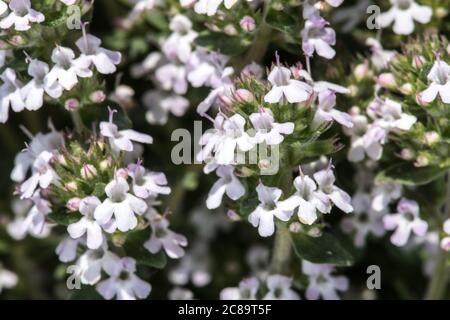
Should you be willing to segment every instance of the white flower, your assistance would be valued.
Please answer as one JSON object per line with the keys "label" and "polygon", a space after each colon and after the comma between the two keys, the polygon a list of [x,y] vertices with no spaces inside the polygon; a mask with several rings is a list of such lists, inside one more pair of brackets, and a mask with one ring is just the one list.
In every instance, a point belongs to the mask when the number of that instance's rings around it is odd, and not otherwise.
{"label": "white flower", "polygon": [[260,285],[259,280],[254,277],[244,279],[239,283],[239,287],[235,287],[225,288],[220,292],[220,300],[255,300],[257,299],[256,295],[259,289]]}
{"label": "white flower", "polygon": [[188,83],[186,77],[186,67],[183,65],[178,65],[174,63],[168,63],[158,68],[155,73],[155,77],[158,82],[164,90],[168,91],[173,90],[177,94],[183,95],[186,94],[188,87]]}
{"label": "white flower", "polygon": [[185,252],[182,247],[188,246],[187,239],[183,235],[176,233],[169,229],[169,221],[163,216],[156,214],[150,213],[148,217],[152,231],[152,234],[149,240],[144,243],[144,247],[148,250],[153,254],[157,253],[163,248],[166,253],[170,258],[174,259],[178,259],[184,256]]}
{"label": "white flower", "polygon": [[392,50],[384,50],[382,46],[379,41],[373,38],[369,38],[366,40],[366,44],[371,47],[372,54],[371,59],[372,64],[378,69],[383,69],[388,67],[388,65],[392,59],[396,54],[396,52]]}
{"label": "white flower", "polygon": [[46,81],[50,84],[54,83],[57,80],[64,89],[70,91],[78,82],[78,77],[86,78],[87,77],[91,77],[93,74],[89,68],[91,61],[87,56],[81,56],[75,60],[75,54],[72,49],[60,46],[57,46],[52,53],[51,59],[55,64],[47,75]]}
{"label": "white flower", "polygon": [[23,110],[25,106],[22,95],[21,91],[22,83],[17,79],[15,71],[7,67],[4,72],[0,75],[0,79],[4,82],[0,87],[0,122],[4,123],[8,120],[9,112],[10,105],[14,112],[19,112]]}
{"label": "white flower", "polygon": [[96,289],[105,299],[110,300],[115,296],[119,300],[135,300],[136,298],[143,299],[149,295],[151,291],[151,285],[142,280],[135,275],[136,269],[136,261],[132,258],[127,257],[120,259],[119,268],[109,269],[105,270],[110,277],[110,278],[97,284]]}
{"label": "white flower", "polygon": [[392,6],[390,10],[386,12],[379,15],[377,21],[383,29],[388,26],[394,21],[393,31],[397,34],[403,35],[407,35],[411,34],[414,30],[414,20],[422,24],[426,24],[431,20],[432,14],[432,9],[427,6],[418,5],[414,0],[391,0]]}
{"label": "white flower", "polygon": [[283,134],[284,135],[288,135],[293,133],[294,129],[294,123],[290,122],[280,123],[275,122],[272,111],[270,109],[261,107],[258,113],[252,113],[249,117],[251,122],[253,126],[257,131],[255,137],[256,143],[262,143],[264,142],[269,145],[277,145],[283,142],[284,138]]}
{"label": "white flower", "polygon": [[334,91],[327,89],[319,92],[318,97],[318,107],[313,120],[313,124],[316,128],[324,122],[328,122],[334,120],[345,127],[350,128],[353,126],[352,120],[350,115],[344,112],[339,111],[334,108],[336,104],[336,95]]}
{"label": "white flower", "polygon": [[8,7],[8,6],[4,1],[0,0],[0,15],[2,15],[7,11]]}
{"label": "white flower", "polygon": [[0,27],[3,29],[9,29],[13,24],[16,31],[25,31],[30,29],[30,22],[34,22],[39,23],[44,22],[45,18],[43,14],[31,8],[31,4],[30,0],[10,0],[9,7],[11,11],[7,17],[3,18],[0,22]]}
{"label": "white flower", "polygon": [[48,151],[54,153],[60,147],[64,144],[64,140],[62,135],[58,132],[51,126],[52,131],[46,134],[39,133],[34,136],[27,132],[25,133],[31,138],[31,142],[28,145],[27,149],[19,153],[16,157],[14,163],[14,167],[12,171],[10,176],[13,181],[17,182],[21,182],[25,180],[27,172],[32,165],[37,156],[44,151]]}
{"label": "white flower", "polygon": [[293,280],[291,278],[281,275],[274,274],[267,277],[267,285],[269,292],[264,296],[263,300],[299,300],[300,298],[298,294],[293,290],[291,288]]}
{"label": "white flower", "polygon": [[49,71],[49,67],[47,63],[40,61],[36,59],[32,59],[28,67],[28,74],[34,78],[22,88],[22,94],[25,101],[25,107],[29,110],[36,110],[42,107],[43,103],[44,92],[53,98],[59,98],[62,94],[62,88],[60,84],[56,81],[52,83],[46,80],[46,77]]}
{"label": "white flower", "polygon": [[113,151],[117,153],[121,151],[132,152],[133,150],[133,145],[132,141],[149,144],[153,142],[152,137],[146,134],[143,134],[136,131],[130,129],[122,130],[118,130],[118,128],[113,122],[113,114],[117,111],[110,109],[109,114],[109,122],[100,122],[100,131],[101,135],[108,138],[110,144]]}
{"label": "white flower", "polygon": [[410,236],[411,230],[416,235],[421,237],[426,234],[428,227],[427,222],[421,219],[419,215],[419,207],[416,201],[405,199],[401,199],[397,207],[397,213],[386,215],[383,219],[384,227],[388,230],[395,230],[390,239],[393,244],[400,247],[406,244]]}
{"label": "white flower", "polygon": [[39,191],[36,191],[29,200],[19,200],[15,202],[13,208],[16,214],[15,220],[8,225],[7,228],[8,233],[16,240],[20,240],[24,239],[27,233],[35,237],[42,238],[47,236],[50,232],[50,225],[46,221],[46,215],[51,212],[50,203],[41,197]]}
{"label": "white flower", "polygon": [[105,190],[107,197],[103,202],[103,203],[96,207],[94,214],[95,219],[101,224],[109,223],[113,215],[114,215],[118,229],[123,232],[134,229],[137,225],[137,219],[135,215],[142,215],[147,209],[147,205],[144,201],[129,193],[128,192],[130,188],[126,180],[121,177],[116,177],[106,185]]}
{"label": "white flower", "polygon": [[128,167],[128,172],[131,177],[133,181],[132,187],[133,193],[137,196],[141,198],[146,199],[150,197],[155,197],[159,194],[170,194],[171,190],[167,185],[167,180],[165,174],[161,172],[147,172],[145,168],[139,164],[130,164]]}
{"label": "white flower", "polygon": [[264,186],[260,181],[256,189],[260,203],[254,211],[249,215],[248,220],[254,227],[258,227],[259,236],[266,237],[271,236],[275,230],[275,226],[274,219],[275,217],[283,221],[287,221],[291,218],[294,209],[297,205],[297,201],[295,201],[291,198],[283,201],[279,201],[282,194],[282,190],[277,188]]}
{"label": "white flower", "polygon": [[182,96],[177,95],[173,94],[168,94],[160,90],[152,90],[146,92],[143,97],[142,101],[144,105],[148,110],[146,113],[146,119],[150,124],[154,124],[163,125],[167,123],[168,119],[169,112],[178,117],[183,116],[187,110],[189,106],[189,100]]}
{"label": "white flower", "polygon": [[331,212],[331,202],[335,204],[339,209],[346,213],[349,213],[353,211],[353,208],[351,204],[351,197],[345,192],[341,189],[334,185],[335,181],[335,177],[333,172],[330,165],[327,169],[319,171],[314,174],[314,178],[319,188],[317,192],[317,197],[321,199],[322,203],[325,207],[319,211],[324,212]]}
{"label": "white flower", "polygon": [[53,169],[50,162],[53,158],[53,153],[46,151],[42,151],[33,163],[33,173],[31,177],[23,183],[20,187],[21,197],[22,199],[31,197],[38,186],[43,189],[45,189],[49,187],[51,183],[55,182],[58,178],[57,174]]}
{"label": "white flower", "polygon": [[18,278],[16,274],[8,270],[3,268],[1,264],[0,265],[0,295],[5,287],[7,290],[16,286],[18,282]]}
{"label": "white flower", "polygon": [[370,194],[358,192],[352,197],[352,204],[354,208],[354,211],[352,215],[344,218],[341,224],[343,230],[347,233],[355,232],[354,243],[356,247],[363,247],[365,244],[367,236],[371,234],[380,237],[386,233],[382,222],[382,218],[386,212],[386,209],[382,211],[374,210],[372,206],[372,198]]}
{"label": "white flower", "polygon": [[182,288],[173,288],[168,294],[168,295],[169,300],[193,300],[194,298],[194,294],[191,290]]}
{"label": "white flower", "polygon": [[199,14],[208,14],[206,15],[211,16],[215,15],[220,5],[224,2],[225,8],[229,9],[238,1],[236,0],[200,0],[195,4],[194,8],[195,12]]}
{"label": "white flower", "polygon": [[376,124],[380,127],[387,130],[395,130],[406,131],[410,130],[412,126],[416,123],[417,119],[415,116],[407,114],[402,112],[402,108],[401,104],[391,99],[387,99],[383,102],[378,104],[372,104],[376,108],[370,111],[377,113],[375,114],[381,118],[376,119]]}
{"label": "white flower", "polygon": [[59,260],[64,263],[70,262],[76,259],[77,251],[78,246],[83,239],[73,239],[69,237],[66,237],[59,243],[55,251],[58,256]]}
{"label": "white flower", "polygon": [[[102,229],[103,226],[94,219],[94,214],[95,210],[101,203],[97,197],[93,196],[89,196],[81,200],[79,208],[79,212],[84,216],[77,222],[69,225],[67,229],[70,236],[75,239],[82,237],[85,233],[87,235],[86,242],[88,249],[97,249],[100,247],[104,240]],[[108,231],[113,231],[114,227],[108,229],[109,226],[104,226]]]}
{"label": "white flower", "polygon": [[306,298],[309,300],[316,300],[321,297],[326,300],[338,300],[340,299],[336,291],[344,291],[348,290],[349,284],[348,278],[344,276],[333,276],[331,272],[334,272],[334,266],[327,264],[314,264],[303,259],[302,271],[309,277],[309,284],[306,291]]}
{"label": "white flower", "polygon": [[196,32],[192,30],[192,22],[185,16],[179,14],[172,18],[169,26],[173,33],[165,41],[162,46],[162,50],[167,58],[172,61],[177,60],[183,63],[187,63],[191,55],[192,51],[192,44],[194,40],[197,36]]}
{"label": "white flower", "polygon": [[317,219],[317,210],[323,210],[323,213],[326,213],[327,207],[323,203],[322,199],[317,191],[317,186],[315,182],[307,175],[302,174],[294,180],[294,186],[297,190],[291,198],[297,202],[298,208],[297,214],[300,221],[301,222],[308,225],[312,225]]}
{"label": "white flower", "polygon": [[100,281],[103,269],[108,274],[115,273],[119,272],[121,268],[120,259],[117,255],[112,252],[107,250],[106,242],[98,249],[94,250],[88,250],[81,255],[77,261],[76,266],[77,266],[76,273],[80,280],[82,284],[93,285]]}
{"label": "white flower", "polygon": [[82,59],[86,58],[92,63],[93,63],[99,73],[104,74],[113,74],[116,70],[116,65],[120,64],[121,58],[121,54],[118,52],[105,49],[99,46],[102,44],[100,39],[90,34],[86,34],[83,27],[83,36],[76,41],[76,45],[82,53],[81,55]]}
{"label": "white flower", "polygon": [[332,28],[328,27],[329,23],[324,19],[318,15],[312,15],[306,20],[304,29],[302,31],[302,50],[308,57],[312,57],[315,51],[318,55],[327,59],[331,59],[335,56],[336,52],[332,47],[336,42],[336,36],[335,32]]}
{"label": "white flower", "polygon": [[420,98],[425,102],[429,103],[435,100],[439,93],[443,103],[450,104],[450,66],[445,62],[438,59],[433,65],[427,77],[431,82],[427,89],[420,93]]}
{"label": "white flower", "polygon": [[218,114],[215,120],[211,120],[214,122],[214,129],[211,129],[204,133],[200,139],[200,145],[204,146],[198,155],[198,160],[203,161],[211,157],[214,157],[218,164],[223,165],[235,164],[237,153],[249,151],[254,145],[252,139],[245,131],[245,120],[241,115],[236,114],[229,118],[226,118],[220,114]]}
{"label": "white flower", "polygon": [[225,166],[221,166],[217,169],[216,174],[220,177],[214,184],[208,194],[208,199],[207,197],[206,204],[208,209],[215,209],[219,207],[222,202],[223,196],[225,193],[231,199],[235,201],[242,197],[245,193],[245,188],[239,180],[234,173],[234,167],[230,165]]}
{"label": "white flower", "polygon": [[279,103],[280,101],[283,103],[285,98],[289,103],[296,103],[303,102],[309,99],[312,93],[312,88],[307,83],[297,80],[291,79],[291,70],[285,67],[279,65],[279,64],[273,68],[268,77],[269,82],[272,84],[272,89],[264,96],[264,101],[268,103]]}

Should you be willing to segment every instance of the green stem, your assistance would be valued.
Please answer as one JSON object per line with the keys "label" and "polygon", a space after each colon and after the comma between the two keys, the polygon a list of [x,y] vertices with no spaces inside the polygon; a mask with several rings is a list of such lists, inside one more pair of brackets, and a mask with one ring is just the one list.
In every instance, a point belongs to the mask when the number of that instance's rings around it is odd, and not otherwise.
{"label": "green stem", "polygon": [[[292,246],[290,233],[288,227],[286,223],[282,222],[282,223],[277,224],[277,229],[272,253],[271,270],[272,274],[279,274],[290,275],[290,264],[292,253]],[[278,186],[283,190],[283,194],[285,197],[289,196],[292,186],[292,173],[290,169],[280,174],[280,177],[278,181]]]}
{"label": "green stem", "polygon": [[[427,291],[424,299],[431,300],[437,300],[442,299],[445,293],[449,279],[449,273],[450,271],[447,265],[447,261],[448,255],[446,251],[440,249],[438,255],[436,265],[433,271],[433,274],[428,285]],[[446,191],[445,200],[443,208],[443,220],[439,219],[438,224],[441,225],[443,221],[450,217],[450,171],[448,171],[445,177],[446,185]]]}
{"label": "green stem", "polygon": [[240,73],[245,66],[253,62],[260,63],[263,59],[266,53],[269,46],[271,37],[272,31],[270,27],[266,22],[266,18],[271,6],[271,0],[267,0],[264,9],[262,21],[256,34],[252,45],[245,55],[246,56],[242,59],[235,61],[234,67],[236,74],[240,74]]}
{"label": "green stem", "polygon": [[71,116],[76,132],[81,135],[84,132],[85,128],[80,114],[78,110],[76,110],[71,112],[70,111]]}

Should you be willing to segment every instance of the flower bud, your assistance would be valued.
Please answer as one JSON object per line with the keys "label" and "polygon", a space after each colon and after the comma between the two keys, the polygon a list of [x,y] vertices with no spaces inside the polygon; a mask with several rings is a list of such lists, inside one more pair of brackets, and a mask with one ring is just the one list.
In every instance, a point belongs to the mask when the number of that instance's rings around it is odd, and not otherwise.
{"label": "flower bud", "polygon": [[223,30],[225,34],[233,36],[233,35],[237,35],[238,32],[237,31],[235,27],[231,24],[230,24],[226,26],[225,26],[224,30]]}
{"label": "flower bud", "polygon": [[121,168],[116,171],[116,175],[117,177],[121,177],[125,179],[129,178],[128,177],[128,170],[125,168]]}
{"label": "flower bud", "polygon": [[90,179],[96,176],[97,176],[97,171],[95,167],[93,165],[89,164],[85,164],[81,169],[81,174],[82,178],[86,179]]}
{"label": "flower bud", "polygon": [[90,95],[90,100],[95,103],[99,103],[103,102],[106,98],[106,96],[104,92],[100,90],[99,90],[92,92]]}
{"label": "flower bud", "polygon": [[418,105],[425,107],[429,105],[429,103],[422,100],[421,94],[419,93],[417,94],[416,95],[416,101]]}
{"label": "flower bud", "polygon": [[243,89],[239,89],[234,92],[234,98],[239,102],[253,102],[255,99],[253,95],[249,90]]}
{"label": "flower bud", "polygon": [[16,35],[14,36],[10,39],[10,43],[15,46],[20,46],[24,44],[25,44],[24,38],[23,37],[19,35]]}
{"label": "flower bud", "polygon": [[370,75],[370,70],[368,65],[368,61],[366,60],[364,63],[358,64],[355,68],[353,72],[353,74],[358,81],[359,81],[366,78]]}
{"label": "flower bud", "polygon": [[249,32],[253,31],[255,29],[256,25],[254,18],[250,16],[244,16],[240,21],[240,25],[241,27],[244,31]]}
{"label": "flower bud", "polygon": [[74,111],[78,109],[80,105],[78,100],[74,98],[69,98],[71,99],[66,100],[64,104],[65,109],[69,111]]}
{"label": "flower bud", "polygon": [[406,83],[402,85],[399,90],[401,90],[399,91],[405,95],[409,95],[413,92],[413,88],[411,84],[410,83]]}
{"label": "flower bud", "polygon": [[69,199],[66,205],[66,207],[69,211],[74,212],[78,211],[81,201],[81,199],[77,197],[76,197]]}
{"label": "flower bud", "polygon": [[434,144],[440,140],[440,138],[439,134],[435,131],[428,131],[430,132],[426,132],[424,137],[426,145],[430,145]]}
{"label": "flower bud", "polygon": [[402,149],[400,153],[400,157],[405,160],[412,160],[414,155],[413,156],[413,152],[409,149],[406,148]]}
{"label": "flower bud", "polygon": [[379,75],[377,79],[377,83],[381,86],[385,88],[394,88],[396,85],[396,81],[394,75],[391,73],[383,73]]}
{"label": "flower bud", "polygon": [[438,7],[437,9],[436,7],[435,14],[437,18],[441,19],[447,16],[448,14],[448,10],[446,8],[442,7]]}
{"label": "flower bud", "polygon": [[75,191],[78,189],[78,186],[76,182],[75,181],[71,181],[71,182],[66,183],[64,186],[66,190],[74,192]]}
{"label": "flower bud", "polygon": [[349,111],[349,113],[351,116],[355,116],[360,114],[361,112],[360,108],[357,106],[352,106]]}
{"label": "flower bud", "polygon": [[294,222],[290,224],[289,227],[290,232],[295,233],[299,233],[302,229],[302,225],[298,222]]}
{"label": "flower bud", "polygon": [[450,237],[446,237],[442,239],[440,244],[442,249],[442,250],[446,251],[450,251]]}
{"label": "flower bud", "polygon": [[423,154],[418,156],[414,164],[417,167],[425,167],[429,165],[429,160],[427,156]]}
{"label": "flower bud", "polygon": [[113,159],[110,158],[106,159],[100,162],[99,166],[101,171],[106,171],[111,168],[112,164],[112,160]]}
{"label": "flower bud", "polygon": [[56,156],[57,162],[57,163],[62,165],[65,166],[67,165],[67,162],[65,157],[64,156],[64,155],[59,154]]}
{"label": "flower bud", "polygon": [[418,69],[422,68],[424,64],[426,61],[424,57],[419,55],[414,55],[412,61],[412,65],[413,67]]}
{"label": "flower bud", "polygon": [[227,211],[227,216],[230,220],[234,222],[237,221],[241,220],[240,216],[233,210],[232,211],[231,209]]}

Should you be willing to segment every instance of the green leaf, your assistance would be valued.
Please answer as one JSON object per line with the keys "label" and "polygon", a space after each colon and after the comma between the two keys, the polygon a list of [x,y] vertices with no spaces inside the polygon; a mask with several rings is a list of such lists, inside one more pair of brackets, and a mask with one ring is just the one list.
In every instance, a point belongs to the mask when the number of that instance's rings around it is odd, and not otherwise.
{"label": "green leaf", "polygon": [[94,189],[92,193],[92,196],[101,197],[105,194],[105,190],[106,184],[104,183],[96,183]]}
{"label": "green leaf", "polygon": [[150,238],[150,233],[147,228],[146,230],[133,231],[128,234],[124,245],[124,249],[127,254],[135,259],[136,259],[137,263],[155,268],[160,269],[164,268],[168,260],[162,250],[156,254],[152,254],[144,247],[144,243]]}
{"label": "green leaf", "polygon": [[153,9],[147,13],[145,17],[146,21],[154,27],[160,30],[161,31],[165,31],[169,29],[169,25],[165,15],[161,10]]}
{"label": "green leaf", "polygon": [[426,167],[416,167],[410,163],[401,163],[392,166],[380,172],[376,177],[376,181],[382,183],[389,182],[393,182],[401,184],[408,186],[414,186],[427,184],[435,180],[445,173],[448,168],[443,168],[430,166]]}
{"label": "green leaf", "polygon": [[74,223],[79,221],[81,219],[81,215],[77,212],[60,211],[58,212],[53,212],[48,215],[48,218],[52,221],[58,224],[66,226]]}
{"label": "green leaf", "polygon": [[319,237],[312,237],[303,233],[291,234],[294,250],[297,256],[303,259],[313,263],[326,264],[324,263],[340,266],[350,266],[353,264],[354,260],[351,254],[344,248],[336,237],[328,233],[324,233]]}
{"label": "green leaf", "polygon": [[195,41],[197,45],[219,52],[223,54],[232,56],[242,54],[246,50],[246,46],[242,44],[242,42],[240,38],[217,32],[206,32],[197,37]]}
{"label": "green leaf", "polygon": [[336,139],[326,139],[328,140],[323,140],[305,143],[297,142],[289,145],[291,151],[290,156],[290,160],[291,166],[296,166],[302,163],[303,159],[318,157],[322,155],[326,155],[331,154],[339,150],[339,146],[336,145]]}
{"label": "green leaf", "polygon": [[272,28],[287,34],[291,34],[295,32],[299,27],[301,25],[297,17],[291,15],[286,12],[274,10],[270,10],[266,18],[266,23],[272,27]]}

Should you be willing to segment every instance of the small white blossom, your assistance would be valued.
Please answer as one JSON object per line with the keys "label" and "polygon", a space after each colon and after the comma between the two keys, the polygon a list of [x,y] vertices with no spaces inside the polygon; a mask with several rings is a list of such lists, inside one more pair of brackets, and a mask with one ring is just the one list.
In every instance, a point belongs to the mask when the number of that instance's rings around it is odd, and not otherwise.
{"label": "small white blossom", "polygon": [[273,274],[273,275],[268,276],[266,281],[267,283],[267,287],[269,291],[263,298],[265,300],[299,300],[300,298],[298,294],[293,290],[291,289],[293,281],[292,278],[287,277],[282,275]]}
{"label": "small white blossom", "polygon": [[264,101],[268,103],[280,103],[280,100],[283,104],[285,98],[289,103],[296,103],[303,102],[309,99],[312,93],[312,89],[311,86],[304,82],[297,80],[291,79],[291,70],[278,64],[273,69],[269,75],[268,79],[272,86],[271,90],[264,96]]}
{"label": "small white blossom", "polygon": [[57,174],[53,169],[50,163],[54,156],[51,152],[43,151],[39,155],[33,163],[33,168],[32,166],[33,174],[28,180],[24,181],[20,187],[21,197],[22,199],[31,197],[38,186],[43,189],[45,189],[49,187],[51,183],[55,182],[58,178]]}
{"label": "small white blossom", "polygon": [[413,0],[391,0],[392,7],[386,12],[379,15],[377,21],[383,29],[385,28],[394,22],[393,30],[396,34],[403,35],[410,35],[414,30],[414,21],[424,24],[428,23],[431,19],[432,15],[432,9],[427,6],[419,5]]}
{"label": "small white blossom", "polygon": [[94,196],[90,196],[81,200],[79,207],[79,212],[84,216],[77,222],[69,225],[67,229],[70,236],[75,239],[82,237],[85,233],[87,235],[86,240],[86,244],[89,249],[98,249],[102,244],[104,240],[102,229],[102,225],[97,222],[94,217],[94,213],[96,208],[101,204],[100,200]]}
{"label": "small white blossom", "polygon": [[0,79],[4,82],[0,87],[0,123],[5,123],[8,119],[9,115],[9,111],[10,105],[14,112],[19,112],[23,110],[25,106],[25,103],[23,99],[21,90],[22,84],[17,78],[15,71],[7,67],[0,76]]}
{"label": "small white blossom", "polygon": [[275,224],[274,219],[275,217],[283,221],[287,221],[291,218],[293,211],[297,204],[297,202],[291,198],[283,201],[279,200],[282,194],[282,190],[277,188],[264,186],[260,181],[256,189],[260,203],[254,211],[249,215],[248,220],[254,227],[258,227],[259,236],[266,237],[271,236],[275,230]]}
{"label": "small white blossom", "polygon": [[224,3],[225,8],[229,9],[239,0],[198,0],[194,7],[195,12],[199,14],[208,14],[206,15],[211,16],[215,15],[218,10],[219,6],[223,3]]}
{"label": "small white blossom", "polygon": [[128,192],[130,188],[126,180],[121,177],[116,177],[106,185],[105,190],[107,197],[102,203],[96,207],[94,214],[95,219],[101,224],[109,223],[113,215],[114,215],[118,229],[123,232],[134,229],[137,225],[137,219],[135,215],[142,215],[147,209],[147,204],[142,200],[133,195]]}
{"label": "small white blossom", "polygon": [[132,187],[133,193],[137,196],[141,198],[146,199],[150,197],[155,197],[159,194],[170,194],[171,190],[167,185],[167,180],[165,174],[161,172],[147,172],[143,166],[139,164],[130,164],[128,167],[128,172],[131,177],[133,181]]}
{"label": "small white blossom", "polygon": [[133,150],[133,145],[132,141],[149,144],[151,144],[153,141],[152,137],[146,134],[143,134],[131,129],[122,130],[118,130],[118,126],[113,123],[113,115],[116,110],[110,110],[109,115],[109,122],[100,122],[100,132],[102,136],[108,138],[110,144],[113,151],[117,153],[121,151],[132,152]]}
{"label": "small white blossom", "polygon": [[450,66],[446,62],[442,61],[438,57],[438,59],[433,65],[427,77],[431,82],[426,90],[425,90],[420,93],[420,97],[422,101],[429,103],[435,100],[438,94],[439,94],[443,103],[450,104]]}
{"label": "small white blossom", "polygon": [[239,283],[239,287],[232,287],[223,289],[220,293],[220,300],[255,300],[257,299],[256,295],[260,287],[260,283],[258,279],[254,277],[244,279]]}
{"label": "small white blossom", "polygon": [[144,247],[148,250],[153,254],[158,253],[162,248],[170,258],[174,259],[178,259],[184,256],[185,252],[183,248],[188,244],[186,237],[180,234],[176,233],[169,229],[169,221],[163,216],[156,214],[149,213],[148,217],[152,231],[152,234],[149,240],[144,243]]}
{"label": "small white blossom", "polygon": [[[41,23],[46,19],[43,14],[31,8],[31,4],[30,0],[10,0],[9,7],[11,11],[7,17],[3,18],[0,22],[0,28],[7,29],[14,25],[15,31],[25,31],[30,29],[30,22]],[[0,9],[4,9],[4,7],[0,5]]]}
{"label": "small white blossom", "polygon": [[239,180],[235,175],[233,166],[229,165],[225,166],[221,166],[217,169],[216,173],[219,178],[212,187],[208,194],[208,199],[207,197],[206,204],[208,209],[215,209],[219,207],[225,193],[231,199],[235,201],[242,197],[245,193],[245,188]]}
{"label": "small white blossom", "polygon": [[1,264],[0,265],[0,294],[2,293],[3,289],[10,289],[16,286],[19,280],[16,274],[8,270],[3,268]]}
{"label": "small white blossom", "polygon": [[327,264],[315,264],[305,260],[303,261],[302,270],[309,278],[309,284],[306,290],[306,298],[309,300],[317,300],[321,297],[325,300],[338,300],[340,299],[336,291],[347,291],[349,286],[348,278],[344,276],[333,276],[334,266]]}
{"label": "small white blossom", "polygon": [[97,284],[96,289],[105,299],[110,300],[115,296],[119,300],[134,300],[137,298],[144,299],[151,293],[151,285],[141,279],[135,275],[136,269],[136,261],[132,258],[127,257],[120,259],[118,268],[104,270],[111,277]]}
{"label": "small white blossom", "polygon": [[405,199],[401,199],[397,207],[397,213],[386,215],[383,219],[384,227],[388,230],[395,230],[391,237],[391,242],[395,245],[400,247],[406,244],[410,236],[411,232],[420,237],[422,237],[426,234],[428,227],[427,222],[421,219],[419,213],[419,207],[416,201]]}
{"label": "small white blossom", "polygon": [[106,74],[113,74],[116,70],[116,65],[120,63],[121,59],[121,54],[118,52],[105,49],[99,46],[102,44],[100,39],[90,34],[86,34],[83,27],[83,36],[76,41],[76,45],[79,49],[82,54],[81,54],[80,58],[84,59],[86,58],[92,63],[93,63],[99,73]]}
{"label": "small white blossom", "polygon": [[280,123],[276,123],[272,112],[270,109],[261,107],[258,113],[252,113],[249,117],[251,122],[253,126],[257,131],[255,137],[256,143],[262,143],[264,142],[268,145],[277,145],[283,142],[284,138],[283,134],[284,135],[288,135],[293,133],[294,129],[294,123],[290,122]]}
{"label": "small white blossom", "polygon": [[60,46],[57,46],[52,53],[51,59],[55,64],[47,75],[46,80],[50,85],[56,81],[66,90],[71,90],[78,82],[78,77],[86,78],[92,76],[93,74],[89,68],[91,61],[87,56],[80,56],[79,58],[75,58],[75,54],[72,49]]}

